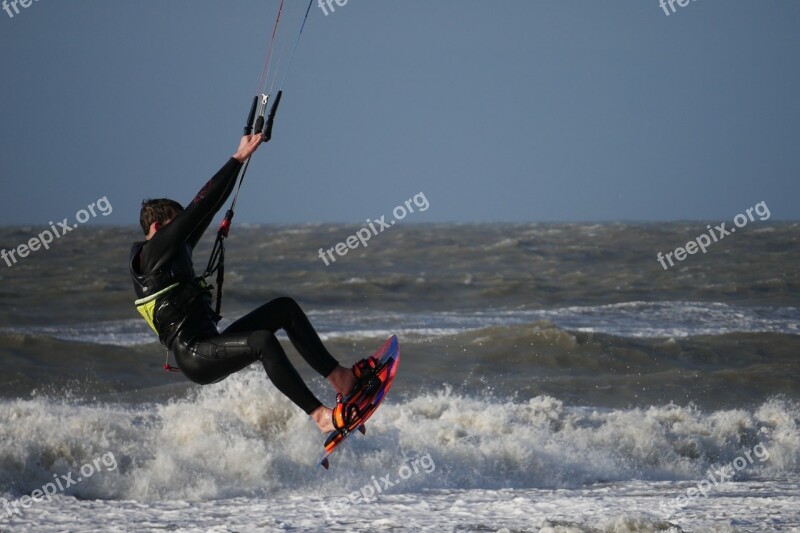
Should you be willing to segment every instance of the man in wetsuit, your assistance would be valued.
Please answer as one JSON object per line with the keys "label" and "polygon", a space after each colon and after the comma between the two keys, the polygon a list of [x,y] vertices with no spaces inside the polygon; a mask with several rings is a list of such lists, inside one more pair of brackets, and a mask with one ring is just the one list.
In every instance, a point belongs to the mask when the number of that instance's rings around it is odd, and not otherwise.
{"label": "man in wetsuit", "polygon": [[130,271],[137,298],[136,307],[168,349],[174,353],[178,366],[191,381],[204,385],[217,382],[257,361],[261,361],[269,378],[278,389],[314,419],[320,430],[327,432],[334,429],[331,418],[332,410],[324,406],[307,387],[287,357],[275,334],[278,329],[284,329],[293,345],[314,370],[327,379],[337,393],[345,395],[352,391],[356,381],[352,371],[341,366],[329,353],[298,304],[292,298],[282,297],[271,301],[234,322],[221,335],[217,329],[218,316],[212,308],[211,289],[195,275],[192,263],[192,251],[216,214],[232,192],[242,164],[256,151],[262,141],[262,134],[244,136],[236,153],[200,191],[185,209],[178,203],[169,199],[149,200],[142,203],[140,221],[146,240],[133,244],[130,261]]}

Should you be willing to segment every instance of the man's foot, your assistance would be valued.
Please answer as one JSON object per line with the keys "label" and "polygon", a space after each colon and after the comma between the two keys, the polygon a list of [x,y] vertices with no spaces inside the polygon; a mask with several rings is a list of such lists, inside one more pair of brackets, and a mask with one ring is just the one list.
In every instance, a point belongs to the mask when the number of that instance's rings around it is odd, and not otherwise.
{"label": "man's foot", "polygon": [[328,408],[324,406],[320,406],[310,414],[312,418],[323,433],[327,434],[335,429],[332,422],[332,409]]}
{"label": "man's foot", "polygon": [[351,369],[349,369],[339,366],[327,377],[327,380],[333,387],[336,392],[345,396],[351,393],[356,384],[356,379]]}

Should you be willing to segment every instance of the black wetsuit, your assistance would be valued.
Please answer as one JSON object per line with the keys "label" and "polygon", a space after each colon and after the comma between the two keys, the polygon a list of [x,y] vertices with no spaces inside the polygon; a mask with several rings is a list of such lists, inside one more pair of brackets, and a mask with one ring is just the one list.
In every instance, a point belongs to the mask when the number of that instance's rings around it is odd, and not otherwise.
{"label": "black wetsuit", "polygon": [[234,322],[221,335],[217,329],[218,316],[213,309],[210,289],[196,277],[192,263],[192,251],[216,214],[225,202],[234,187],[241,164],[232,157],[213,178],[204,186],[190,204],[168,224],[159,229],[150,240],[134,243],[131,254],[130,269],[137,298],[137,306],[159,336],[162,343],[174,353],[178,366],[189,379],[200,384],[215,383],[260,359],[272,383],[296,404],[309,414],[322,404],[309,390],[289,360],[274,334],[279,329],[284,329],[301,356],[323,377],[327,377],[339,364],[325,348],[306,316],[294,300],[284,297],[273,300]]}

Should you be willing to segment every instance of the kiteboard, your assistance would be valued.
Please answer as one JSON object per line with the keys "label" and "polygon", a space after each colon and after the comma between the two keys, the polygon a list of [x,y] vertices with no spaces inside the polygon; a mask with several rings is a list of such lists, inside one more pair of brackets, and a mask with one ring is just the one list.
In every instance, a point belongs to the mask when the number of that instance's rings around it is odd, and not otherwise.
{"label": "kiteboard", "polygon": [[353,412],[346,427],[335,430],[328,434],[324,444],[325,451],[320,458],[318,464],[326,469],[330,468],[328,458],[336,449],[357,428],[362,434],[366,433],[365,423],[377,409],[385,398],[394,379],[398,366],[400,355],[397,338],[393,335],[371,356],[376,362],[375,368],[360,379],[351,394],[339,400],[346,406],[351,406]]}

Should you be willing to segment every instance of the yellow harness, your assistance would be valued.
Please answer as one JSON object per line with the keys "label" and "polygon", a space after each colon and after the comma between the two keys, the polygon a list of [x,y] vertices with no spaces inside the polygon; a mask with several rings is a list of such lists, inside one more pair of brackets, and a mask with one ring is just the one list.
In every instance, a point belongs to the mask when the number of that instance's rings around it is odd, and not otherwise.
{"label": "yellow harness", "polygon": [[139,299],[134,302],[137,310],[156,334],[158,335],[159,333],[154,324],[154,318],[155,306],[157,299],[171,291],[180,285],[180,283],[175,283],[145,298]]}

